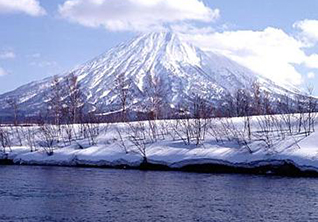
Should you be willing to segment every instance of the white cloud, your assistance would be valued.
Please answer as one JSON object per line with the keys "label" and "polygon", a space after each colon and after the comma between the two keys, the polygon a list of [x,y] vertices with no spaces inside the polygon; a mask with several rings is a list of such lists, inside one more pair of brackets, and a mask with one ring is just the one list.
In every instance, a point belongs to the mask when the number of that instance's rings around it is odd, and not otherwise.
{"label": "white cloud", "polygon": [[314,79],[316,75],[314,72],[310,72],[307,74],[307,78],[310,79]]}
{"label": "white cloud", "polygon": [[176,24],[171,26],[171,28],[174,32],[181,33],[185,33],[189,35],[189,34],[194,35],[192,34],[198,35],[202,35],[209,34],[216,31],[215,30],[215,29],[211,27],[203,27],[199,28],[193,25],[187,23],[184,23],[180,24]]}
{"label": "white cloud", "polygon": [[301,30],[301,37],[306,40],[309,42],[307,43],[313,43],[318,42],[318,20],[304,20],[294,23],[293,27],[298,29]]}
{"label": "white cloud", "polygon": [[24,13],[29,15],[32,16],[38,16],[45,15],[46,13],[45,9],[41,7],[39,1],[37,0],[0,0],[0,14],[20,13]]}
{"label": "white cloud", "polygon": [[2,51],[4,52],[0,52],[0,59],[14,59],[16,56],[14,52],[12,51]]}
{"label": "white cloud", "polygon": [[309,56],[306,59],[305,64],[308,68],[317,69],[318,69],[318,54],[313,54]]}
{"label": "white cloud", "polygon": [[0,77],[8,74],[1,66],[0,68]]}
{"label": "white cloud", "polygon": [[185,32],[181,35],[186,39],[206,50],[217,52],[229,57],[237,62],[266,77],[280,84],[290,83],[295,85],[299,85],[303,83],[302,75],[298,72],[294,65],[302,65],[308,68],[318,68],[318,63],[314,62],[318,60],[318,55],[314,54],[307,56],[303,49],[308,45],[280,29],[270,27],[260,31],[245,30],[235,31],[213,32],[201,34],[189,34]]}
{"label": "white cloud", "polygon": [[88,27],[103,27],[109,30],[116,31],[141,31],[157,29],[162,29],[167,24],[193,20],[207,22],[213,21],[219,17],[219,9],[212,9],[204,5],[204,3],[199,0],[67,0],[64,4],[59,6],[59,12],[62,17],[72,22],[75,22]]}
{"label": "white cloud", "polygon": [[32,66],[36,66],[41,68],[50,67],[57,67],[59,66],[57,62],[55,61],[34,61],[30,63],[28,63]]}

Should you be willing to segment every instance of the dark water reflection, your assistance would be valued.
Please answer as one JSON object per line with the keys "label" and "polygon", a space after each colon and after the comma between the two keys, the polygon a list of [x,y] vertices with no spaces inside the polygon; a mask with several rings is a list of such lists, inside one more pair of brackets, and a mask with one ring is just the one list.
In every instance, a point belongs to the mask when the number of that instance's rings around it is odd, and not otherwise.
{"label": "dark water reflection", "polygon": [[0,166],[0,221],[153,221],[318,221],[318,180],[307,178],[290,178],[224,174],[220,175],[173,172],[151,172],[81,168],[14,166]]}

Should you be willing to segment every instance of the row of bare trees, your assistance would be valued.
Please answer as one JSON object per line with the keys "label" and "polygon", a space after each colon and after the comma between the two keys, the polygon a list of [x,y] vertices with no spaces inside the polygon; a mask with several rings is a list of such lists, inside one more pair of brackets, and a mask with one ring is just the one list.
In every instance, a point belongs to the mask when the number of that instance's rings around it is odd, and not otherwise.
{"label": "row of bare trees", "polygon": [[[101,130],[101,126],[97,122],[99,123],[98,116],[91,114],[83,115],[84,99],[77,77],[72,73],[65,77],[62,78],[57,76],[54,77],[51,84],[51,89],[46,97],[47,105],[47,113],[38,117],[38,124],[24,124],[19,125],[18,118],[18,101],[10,98],[7,102],[12,110],[14,118],[14,125],[0,125],[0,143],[3,151],[10,150],[13,144],[21,146],[28,146],[32,152],[40,148],[44,150],[49,155],[53,155],[55,149],[69,145],[77,141],[86,139],[88,141],[88,145],[95,145],[97,142],[97,138]],[[78,144],[80,149],[83,145]]]}
{"label": "row of bare trees", "polygon": [[[271,100],[269,93],[261,90],[258,83],[252,84],[252,90],[240,89],[234,95],[227,100],[220,114],[220,109],[212,105],[210,101],[199,96],[194,96],[191,102],[179,109],[175,109],[173,116],[178,116],[175,120],[157,120],[162,118],[167,93],[164,89],[162,80],[148,73],[146,80],[149,88],[145,91],[149,102],[147,113],[136,122],[129,122],[128,114],[132,93],[132,83],[125,74],[119,75],[115,81],[114,92],[118,97],[122,115],[120,119],[125,125],[124,129],[116,128],[117,135],[116,142],[124,149],[125,153],[129,153],[129,146],[134,146],[143,157],[145,162],[147,161],[147,149],[153,144],[161,140],[169,139],[182,141],[184,145],[203,146],[208,134],[218,143],[236,142],[239,147],[243,147],[251,153],[255,152],[249,146],[254,141],[261,141],[265,143],[268,150],[272,147],[276,140],[301,134],[307,136],[314,132],[317,106],[317,101],[312,95],[312,89],[310,89],[307,96],[300,96],[296,99],[292,100],[287,96],[279,98],[276,102]],[[24,143],[29,146],[31,152],[42,147],[48,155],[53,155],[55,149],[67,146],[82,140],[86,140],[89,146],[96,145],[98,137],[102,130],[105,134],[108,125],[101,125],[102,120],[96,110],[84,112],[84,96],[77,77],[72,73],[65,78],[54,77],[51,87],[51,93],[47,96],[48,110],[48,115],[52,121],[42,120],[37,126],[19,127],[18,118],[18,108],[17,101],[12,100],[8,102],[14,114],[14,126],[0,126],[0,145],[4,151],[10,150],[14,139],[21,147]],[[229,117],[241,117],[242,121],[237,123],[235,118]],[[79,148],[84,148],[78,142]]]}
{"label": "row of bare trees", "polygon": [[24,146],[29,147],[31,153],[32,152],[40,149],[44,150],[47,155],[54,155],[54,150],[68,146],[73,145],[80,149],[84,148],[84,146],[92,146],[97,145],[98,141],[97,140],[98,136],[102,133],[106,133],[108,128],[108,124],[102,124],[91,122],[85,122],[87,123],[75,124],[65,124],[61,125],[47,124],[36,125],[20,126],[16,126],[0,125],[0,148],[5,154],[7,151],[11,151],[11,146]]}
{"label": "row of bare trees", "polygon": [[[232,95],[226,96],[224,102],[217,105],[212,103],[209,99],[193,94],[192,98],[177,107],[172,108],[168,105],[167,98],[168,92],[162,79],[148,71],[143,80],[146,87],[143,92],[145,99],[144,104],[139,104],[145,115],[135,116],[133,120],[139,120],[171,118],[182,118],[187,114],[189,118],[193,118],[197,115],[195,106],[203,101],[209,110],[204,111],[210,117],[245,117],[247,130],[249,127],[250,116],[257,115],[289,114],[294,113],[308,113],[309,123],[309,132],[314,127],[312,115],[317,111],[317,98],[313,97],[313,87],[308,87],[308,91],[307,95],[287,95],[289,96],[273,95],[277,98],[271,98],[272,94],[265,90],[261,90],[259,82],[254,82],[251,87],[239,89]],[[59,125],[63,123],[72,124],[79,123],[85,121],[90,113],[105,112],[105,108],[112,103],[116,103],[115,109],[120,115],[116,121],[127,121],[132,120],[130,117],[132,104],[134,100],[135,91],[138,91],[132,81],[125,73],[118,75],[114,81],[114,85],[111,91],[116,101],[106,102],[102,103],[103,107],[85,106],[85,94],[82,90],[77,77],[73,72],[65,77],[61,77],[55,76],[52,81],[50,91],[46,97],[47,112],[38,117],[43,121],[47,122]],[[9,98],[7,101],[11,111],[15,126],[19,124],[19,109],[17,99]]]}
{"label": "row of bare trees", "polygon": [[60,125],[61,123],[74,124],[79,122],[83,119],[83,114],[82,110],[84,106],[84,96],[80,88],[80,85],[76,76],[72,73],[65,78],[60,78],[57,76],[54,77],[51,85],[51,89],[47,99],[48,101],[48,116],[53,117],[55,125]]}

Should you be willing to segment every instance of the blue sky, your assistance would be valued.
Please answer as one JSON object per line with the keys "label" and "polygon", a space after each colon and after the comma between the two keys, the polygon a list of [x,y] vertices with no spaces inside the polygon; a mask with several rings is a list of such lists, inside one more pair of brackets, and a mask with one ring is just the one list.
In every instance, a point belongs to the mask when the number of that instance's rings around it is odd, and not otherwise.
{"label": "blue sky", "polygon": [[[318,1],[314,0],[291,1],[283,0],[242,0],[238,1],[228,0],[147,0],[38,0],[0,0],[0,93],[8,91],[28,82],[66,71],[102,53],[119,43],[129,39],[141,32],[155,31],[167,28],[179,32],[182,37],[207,50],[216,51],[226,55],[238,62],[278,82],[287,82],[303,87],[308,84],[318,87]],[[318,89],[314,92],[318,95]]]}

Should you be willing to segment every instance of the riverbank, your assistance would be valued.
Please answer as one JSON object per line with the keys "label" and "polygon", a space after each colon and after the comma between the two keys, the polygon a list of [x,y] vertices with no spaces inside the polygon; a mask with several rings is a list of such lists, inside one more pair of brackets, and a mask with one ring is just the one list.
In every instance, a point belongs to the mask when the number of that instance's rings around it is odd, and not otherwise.
{"label": "riverbank", "polygon": [[[31,165],[67,166],[82,167],[94,167],[149,170],[172,170],[211,173],[233,173],[266,174],[293,176],[318,176],[318,133],[313,130],[309,133],[305,130],[299,131],[297,122],[298,118],[294,115],[294,120],[291,128],[276,116],[266,117],[254,117],[249,121],[252,127],[250,139],[246,130],[243,118],[221,119],[213,119],[199,124],[205,124],[198,135],[196,120],[180,122],[182,120],[125,123],[103,124],[98,124],[86,126],[76,125],[70,125],[58,127],[53,125],[13,128],[8,128],[10,139],[14,145],[0,152],[0,164]],[[262,124],[267,125],[271,123],[271,127],[264,129]],[[52,135],[48,140],[47,135]]]}
{"label": "riverbank", "polygon": [[291,160],[264,160],[245,163],[232,163],[223,161],[208,159],[186,160],[188,161],[175,163],[170,165],[157,163],[154,161],[141,162],[138,164],[131,164],[123,162],[117,162],[117,164],[111,164],[103,161],[93,162],[87,162],[79,160],[75,158],[69,162],[61,161],[49,161],[45,162],[41,161],[18,161],[14,159],[11,159],[7,157],[0,158],[0,165],[18,165],[49,166],[72,167],[99,168],[120,169],[125,170],[130,169],[148,171],[177,171],[203,173],[218,173],[241,174],[268,175],[272,175],[294,177],[318,177],[318,169],[311,166],[300,166]]}

